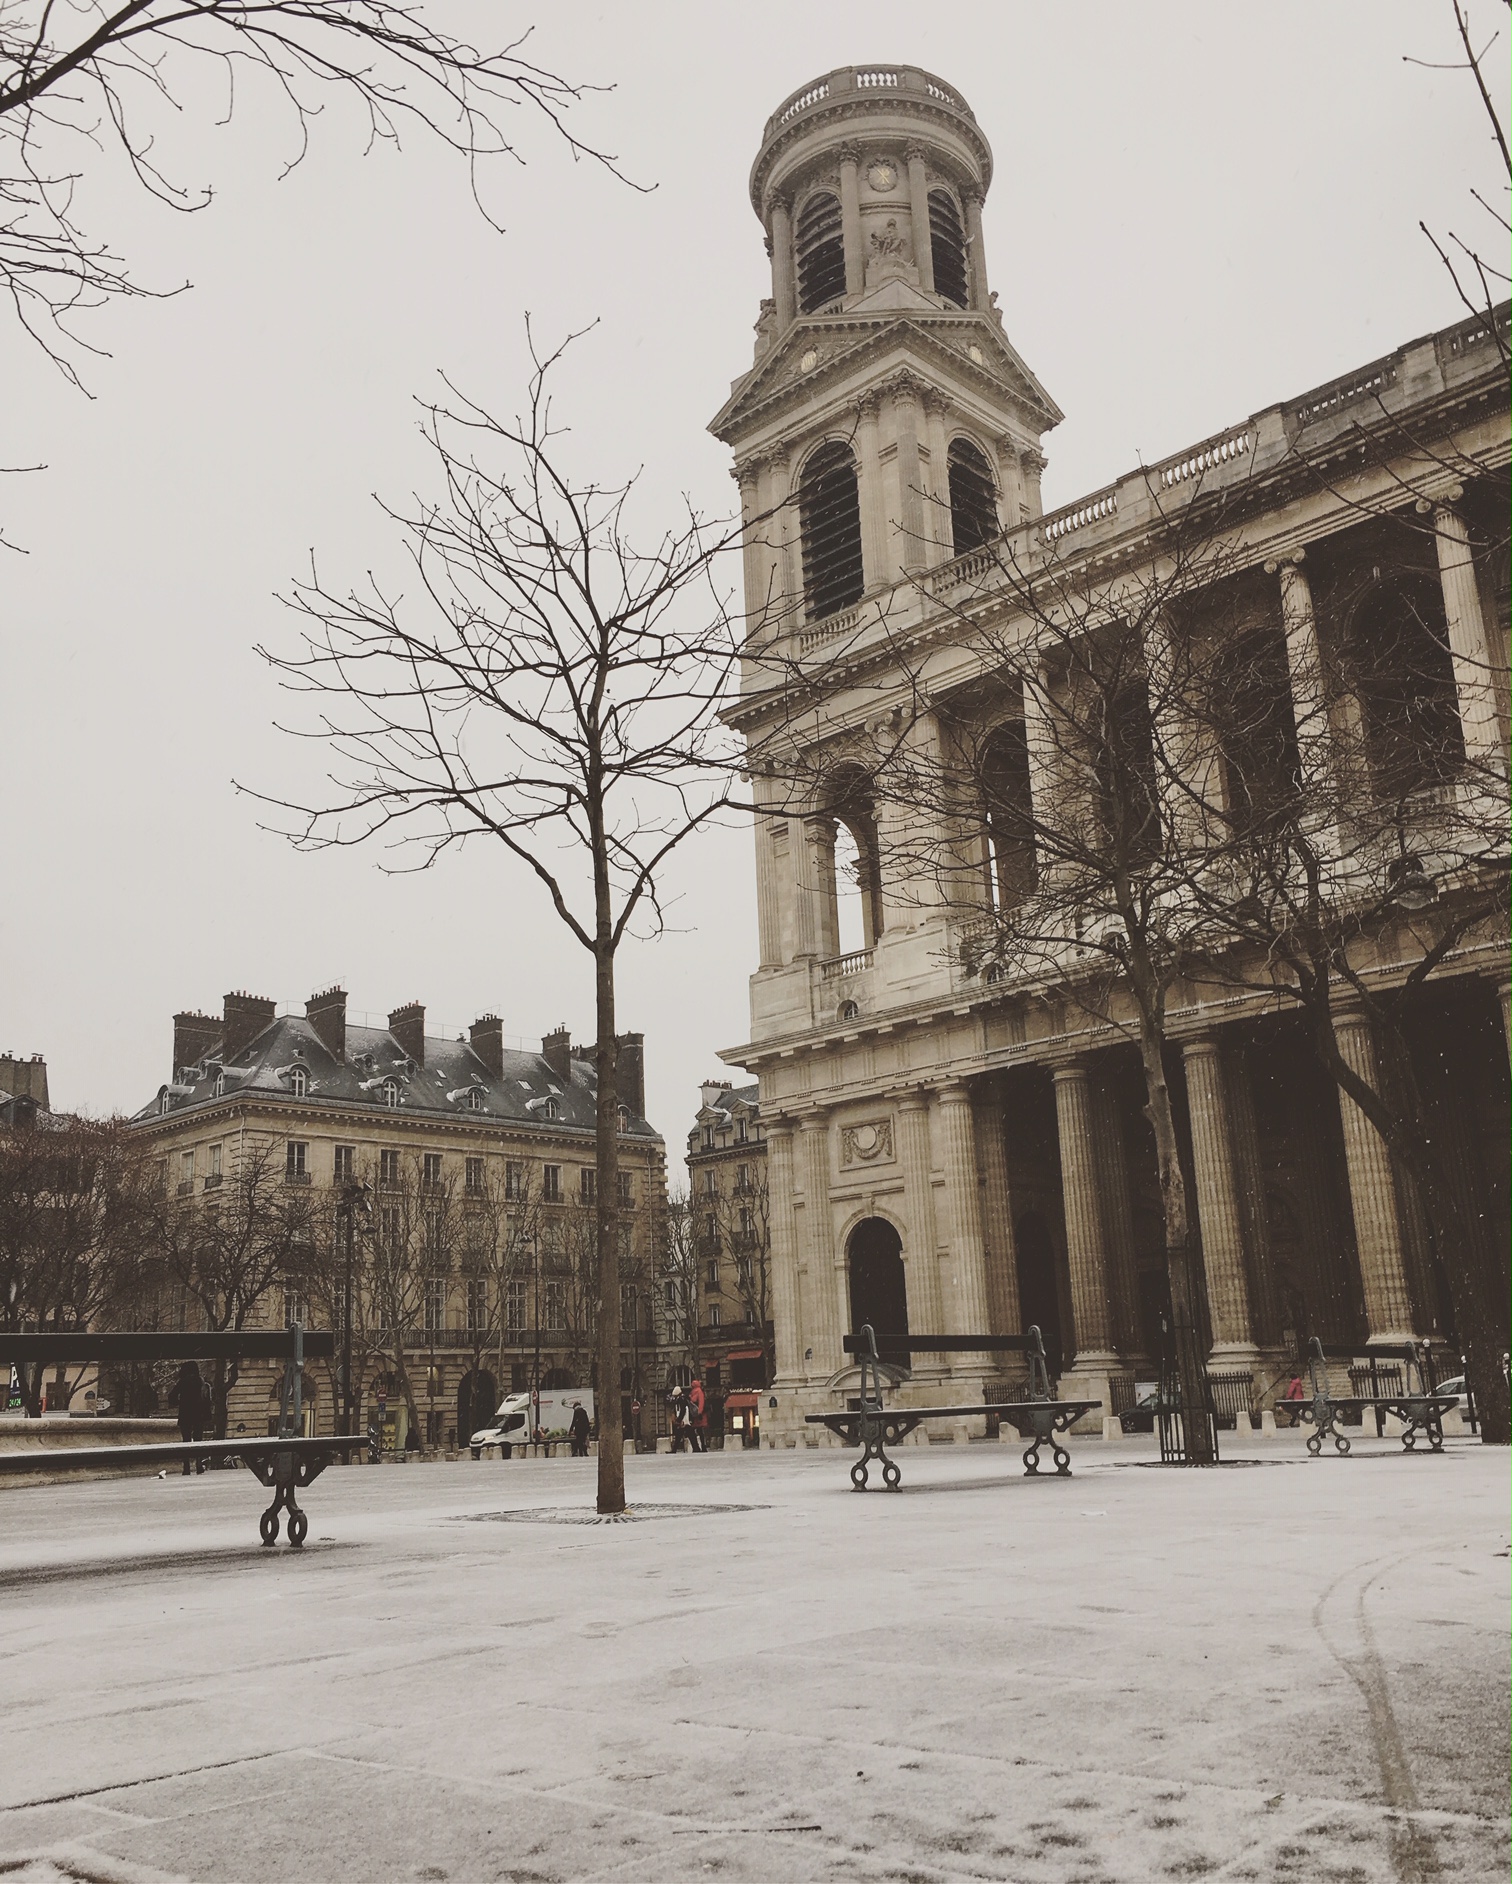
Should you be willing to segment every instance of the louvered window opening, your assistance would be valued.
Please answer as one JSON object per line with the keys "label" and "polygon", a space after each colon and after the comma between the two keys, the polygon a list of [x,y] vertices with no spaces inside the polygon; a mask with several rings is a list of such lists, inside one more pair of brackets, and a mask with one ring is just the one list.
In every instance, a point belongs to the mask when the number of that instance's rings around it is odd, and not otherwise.
{"label": "louvered window opening", "polygon": [[846,283],[841,207],[837,197],[826,193],[810,198],[798,220],[796,240],[800,309],[805,315],[817,312],[844,296]]}
{"label": "louvered window opening", "polygon": [[950,445],[948,455],[948,481],[954,554],[959,556],[992,540],[1000,530],[994,485],[990,468],[981,451],[967,439],[956,439]]}
{"label": "louvered window opening", "polygon": [[834,614],[860,599],[864,585],[859,493],[854,461],[848,447],[838,441],[820,448],[807,466],[799,493],[807,619],[813,623]]}
{"label": "louvered window opening", "polygon": [[953,198],[942,189],[929,192],[928,202],[934,283],[936,292],[963,310],[968,304],[967,272],[965,242],[959,212]]}

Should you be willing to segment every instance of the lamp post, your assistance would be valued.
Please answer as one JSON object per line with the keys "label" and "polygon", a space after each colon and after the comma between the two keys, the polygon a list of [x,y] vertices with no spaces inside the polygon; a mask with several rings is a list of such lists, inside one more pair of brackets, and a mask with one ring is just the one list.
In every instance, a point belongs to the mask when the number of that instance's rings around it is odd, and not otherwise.
{"label": "lamp post", "polygon": [[354,1403],[352,1389],[352,1359],[355,1213],[359,1204],[366,1215],[368,1210],[369,1185],[349,1178],[345,1183],[341,1205],[344,1233],[344,1283],[343,1287],[341,1381],[343,1437],[354,1433]]}

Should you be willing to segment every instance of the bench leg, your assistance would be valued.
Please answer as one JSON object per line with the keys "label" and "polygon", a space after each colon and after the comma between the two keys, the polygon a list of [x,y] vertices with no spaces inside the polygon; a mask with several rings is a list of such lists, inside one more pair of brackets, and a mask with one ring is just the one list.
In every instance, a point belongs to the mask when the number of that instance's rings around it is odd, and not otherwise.
{"label": "bench leg", "polygon": [[1022,1456],[1026,1475],[1040,1476],[1039,1452],[1041,1445],[1048,1439],[1052,1449],[1052,1457],[1056,1475],[1070,1476],[1070,1455],[1053,1435],[1037,1435]]}
{"label": "bench leg", "polygon": [[262,1544],[266,1547],[277,1545],[281,1511],[287,1511],[287,1530],[290,1547],[301,1548],[306,1538],[308,1529],[308,1515],[299,1507],[295,1494],[297,1468],[293,1455],[279,1455],[275,1458],[272,1482],[275,1494],[272,1502],[260,1516],[259,1527]]}
{"label": "bench leg", "polygon": [[853,1490],[864,1493],[868,1488],[868,1464],[874,1460],[880,1463],[885,1487],[888,1491],[898,1491],[902,1474],[898,1465],[887,1456],[884,1449],[884,1435],[880,1426],[874,1431],[868,1430],[867,1424],[863,1422],[860,1433],[864,1456],[853,1464],[850,1473]]}

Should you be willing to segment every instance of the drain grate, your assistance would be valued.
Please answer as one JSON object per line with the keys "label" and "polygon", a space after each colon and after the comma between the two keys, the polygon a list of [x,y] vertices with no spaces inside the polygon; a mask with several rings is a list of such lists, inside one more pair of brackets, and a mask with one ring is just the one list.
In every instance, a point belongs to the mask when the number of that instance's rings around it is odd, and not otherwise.
{"label": "drain grate", "polygon": [[467,1521],[581,1525],[608,1524],[697,1517],[768,1509],[763,1505],[741,1504],[663,1504],[637,1503],[620,1514],[600,1514],[594,1510],[577,1507],[528,1508],[471,1514]]}

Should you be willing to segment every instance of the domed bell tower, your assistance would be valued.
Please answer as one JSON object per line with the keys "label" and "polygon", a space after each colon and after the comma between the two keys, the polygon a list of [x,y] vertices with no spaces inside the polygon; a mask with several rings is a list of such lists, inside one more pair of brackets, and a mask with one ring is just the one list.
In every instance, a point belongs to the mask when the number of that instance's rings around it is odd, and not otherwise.
{"label": "domed bell tower", "polygon": [[766,232],[773,284],[756,326],[755,359],[710,427],[734,451],[745,516],[771,520],[746,534],[745,578],[751,622],[839,626],[862,598],[967,552],[1040,512],[1041,437],[1063,416],[1007,339],[987,275],[980,213],[992,176],[992,153],[968,105],[953,87],[916,67],[874,66],[838,69],[801,88],[769,118],[750,181],[751,202]]}

